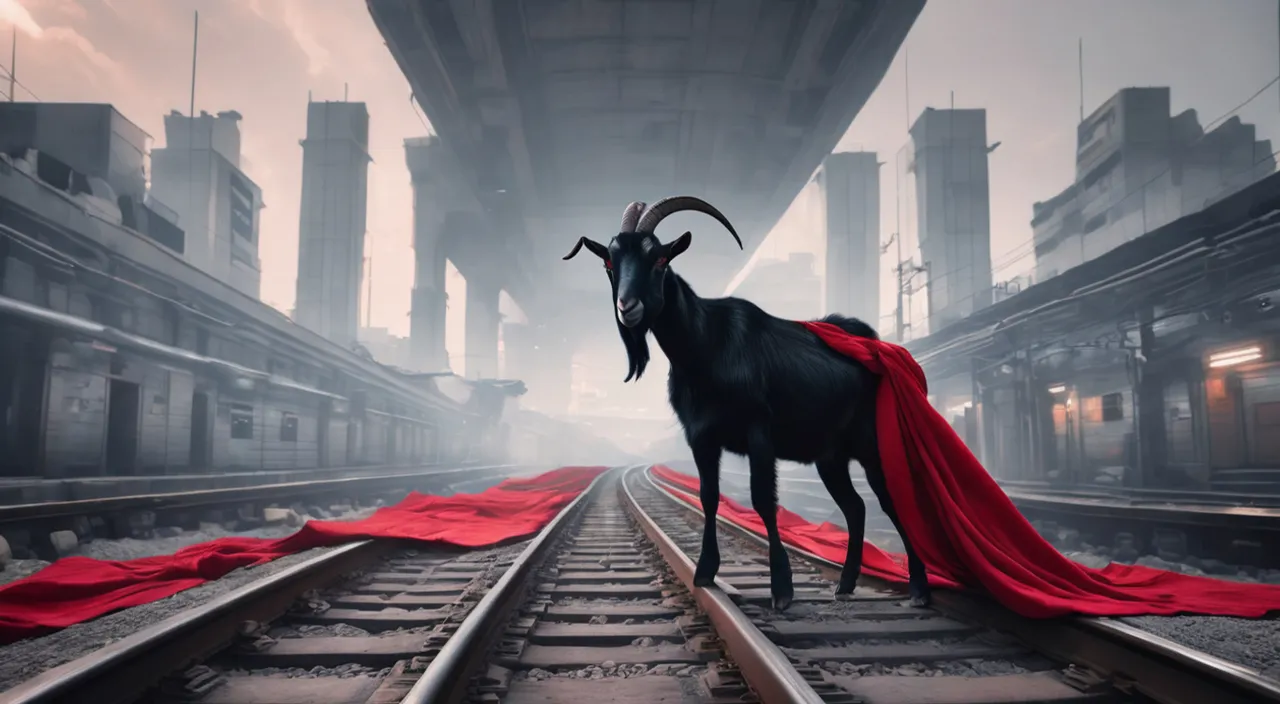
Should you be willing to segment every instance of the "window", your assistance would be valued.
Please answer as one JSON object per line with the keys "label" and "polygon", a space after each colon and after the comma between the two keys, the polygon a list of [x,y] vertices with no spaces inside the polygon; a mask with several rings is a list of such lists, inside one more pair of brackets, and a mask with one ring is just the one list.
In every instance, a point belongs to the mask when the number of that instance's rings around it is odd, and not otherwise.
{"label": "window", "polygon": [[231,404],[230,410],[231,422],[231,439],[253,439],[254,417],[254,410],[252,406],[244,404]]}
{"label": "window", "polygon": [[1123,397],[1122,393],[1110,393],[1102,396],[1102,421],[1107,422],[1123,420],[1124,416],[1123,403]]}
{"label": "window", "polygon": [[253,226],[255,197],[247,182],[235,174],[229,174],[230,196],[230,229],[233,234],[250,243],[254,243],[254,230]]}
{"label": "window", "polygon": [[294,414],[285,412],[282,416],[280,431],[280,440],[284,442],[297,442],[298,438],[298,417]]}

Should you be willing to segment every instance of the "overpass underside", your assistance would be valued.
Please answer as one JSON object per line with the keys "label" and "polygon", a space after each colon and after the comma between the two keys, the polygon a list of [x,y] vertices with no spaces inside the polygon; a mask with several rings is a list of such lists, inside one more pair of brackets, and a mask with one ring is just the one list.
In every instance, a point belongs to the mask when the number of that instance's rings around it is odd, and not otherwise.
{"label": "overpass underside", "polygon": [[[605,240],[616,232],[621,211],[630,200],[653,201],[672,193],[701,196],[722,209],[743,236],[749,253],[738,252],[726,234],[707,235],[682,260],[682,268],[702,290],[721,291],[831,152],[883,77],[925,0],[369,0],[369,10],[438,136],[407,146],[417,194],[415,244],[418,267],[413,328],[424,360],[443,349],[443,258],[452,259],[467,279],[487,291],[507,290],[535,324],[553,317],[569,292],[598,291],[604,283],[593,266],[558,261],[579,235]],[[705,234],[718,227],[702,216],[674,215],[659,236],[673,237],[686,229]],[[496,346],[497,316],[478,311],[475,343]]]}

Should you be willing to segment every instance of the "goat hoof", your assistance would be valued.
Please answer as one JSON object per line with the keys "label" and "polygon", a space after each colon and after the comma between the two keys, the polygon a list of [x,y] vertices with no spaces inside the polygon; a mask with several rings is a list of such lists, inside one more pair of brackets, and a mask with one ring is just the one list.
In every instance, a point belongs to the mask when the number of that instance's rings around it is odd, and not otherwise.
{"label": "goat hoof", "polygon": [[925,608],[931,606],[931,592],[928,590],[919,590],[911,589],[910,596],[909,605],[914,608]]}
{"label": "goat hoof", "polygon": [[694,586],[704,588],[714,586],[714,576],[695,575],[693,582]]}
{"label": "goat hoof", "polygon": [[841,579],[835,591],[835,595],[848,595],[854,593],[857,585],[857,578],[855,577],[849,580]]}
{"label": "goat hoof", "polygon": [[793,600],[793,595],[778,595],[773,597],[773,606],[775,610],[780,612],[786,610],[791,604]]}

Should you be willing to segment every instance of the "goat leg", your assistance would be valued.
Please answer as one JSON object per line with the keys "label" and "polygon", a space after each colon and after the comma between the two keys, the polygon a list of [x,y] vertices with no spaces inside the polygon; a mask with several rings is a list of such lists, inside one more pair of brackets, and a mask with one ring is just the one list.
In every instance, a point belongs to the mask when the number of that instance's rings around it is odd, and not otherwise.
{"label": "goat leg", "polygon": [[903,543],[908,563],[908,593],[911,606],[921,608],[929,606],[931,602],[931,590],[925,565],[915,552],[907,535],[903,529],[887,485],[878,457],[866,457],[861,460],[869,483],[877,497],[882,509],[889,518],[897,531]]}
{"label": "goat leg", "polygon": [[694,586],[707,587],[712,585],[720,567],[721,560],[717,540],[717,514],[720,501],[719,468],[722,451],[721,447],[704,439],[690,438],[689,442],[698,472],[700,485],[699,491],[704,517],[704,526],[701,549],[694,577]]}
{"label": "goat leg", "polygon": [[862,550],[865,533],[866,506],[863,500],[854,487],[850,475],[848,458],[818,460],[815,464],[818,474],[829,494],[844,516],[848,534],[848,547],[838,586],[835,593],[841,595],[854,593],[860,575],[862,560]]}
{"label": "goat leg", "polygon": [[774,609],[784,611],[794,599],[794,586],[787,553],[781,540],[777,522],[777,481],[775,452],[766,431],[761,428],[757,428],[748,433],[748,453],[752,504],[766,528],[769,544],[770,585]]}

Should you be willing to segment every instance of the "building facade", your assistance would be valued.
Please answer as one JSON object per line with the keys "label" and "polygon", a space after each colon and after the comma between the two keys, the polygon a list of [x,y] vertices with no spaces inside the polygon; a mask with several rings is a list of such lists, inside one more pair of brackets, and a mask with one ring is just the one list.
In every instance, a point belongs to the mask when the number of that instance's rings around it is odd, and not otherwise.
{"label": "building facade", "polygon": [[[180,474],[271,469],[419,464],[499,457],[503,444],[472,430],[493,427],[460,401],[444,396],[432,381],[414,385],[401,374],[298,325],[261,301],[240,294],[226,281],[192,265],[181,253],[181,229],[174,248],[161,242],[162,237],[125,224],[120,212],[109,212],[102,183],[125,198],[141,199],[141,159],[123,159],[130,151],[109,146],[54,158],[31,146],[8,148],[0,158],[0,449],[0,476],[51,478]],[[128,124],[108,105],[82,111],[106,134],[129,135]],[[42,121],[28,143],[56,147],[56,120]],[[154,212],[136,202],[138,213]]]}
{"label": "building facade", "polygon": [[261,266],[259,251],[260,212],[264,205],[261,189],[241,170],[239,113],[228,111],[213,116],[203,112],[195,118],[173,112],[165,117],[166,146],[152,151],[151,196],[176,212],[178,223],[186,233],[184,255],[192,265],[226,282],[239,291],[254,298],[260,296]]}
{"label": "building facade", "polygon": [[1037,280],[1045,280],[1100,255],[1147,232],[1202,209],[1276,170],[1270,141],[1256,139],[1256,128],[1233,117],[1206,132],[1193,109],[1171,116],[1170,88],[1123,88],[1078,125],[1075,183],[1056,196],[1033,206],[1033,225]]}
{"label": "building facade", "polygon": [[927,373],[934,406],[959,410],[965,422],[958,427],[986,467],[1000,480],[1071,487],[1082,486],[1280,495],[1280,321],[1275,300],[1280,290],[1280,244],[1274,224],[1280,201],[1280,175],[1273,175],[1199,211],[1183,217],[1010,296],[961,323],[907,344]]}

